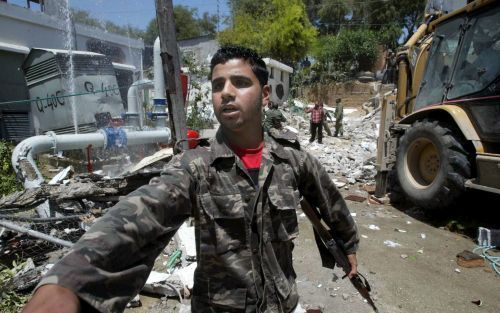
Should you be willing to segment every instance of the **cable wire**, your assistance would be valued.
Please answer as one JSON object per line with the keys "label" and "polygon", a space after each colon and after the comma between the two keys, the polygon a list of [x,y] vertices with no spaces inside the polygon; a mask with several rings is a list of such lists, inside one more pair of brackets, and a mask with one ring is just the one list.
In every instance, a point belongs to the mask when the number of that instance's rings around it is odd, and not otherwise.
{"label": "cable wire", "polygon": [[473,251],[474,253],[478,253],[475,251],[481,251],[480,256],[487,261],[491,263],[492,269],[497,273],[495,274],[500,275],[500,257],[496,256],[493,256],[487,252],[494,249],[497,247],[491,246],[476,246]]}

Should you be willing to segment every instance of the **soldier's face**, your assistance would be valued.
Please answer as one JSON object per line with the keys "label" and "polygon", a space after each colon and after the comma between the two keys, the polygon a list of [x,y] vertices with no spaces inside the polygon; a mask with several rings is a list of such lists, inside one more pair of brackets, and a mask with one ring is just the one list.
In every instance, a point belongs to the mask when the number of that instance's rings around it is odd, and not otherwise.
{"label": "soldier's face", "polygon": [[262,108],[269,102],[269,88],[267,85],[261,88],[258,80],[248,63],[240,59],[230,59],[226,63],[216,65],[213,70],[212,75],[212,98],[215,115],[222,126],[228,130],[235,131],[254,130],[261,127],[261,120]]}

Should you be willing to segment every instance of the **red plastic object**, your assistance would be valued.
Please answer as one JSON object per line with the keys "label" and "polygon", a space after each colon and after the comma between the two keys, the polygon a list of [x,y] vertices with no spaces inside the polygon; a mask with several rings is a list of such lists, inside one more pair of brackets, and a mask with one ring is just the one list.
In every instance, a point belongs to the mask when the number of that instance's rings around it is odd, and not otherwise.
{"label": "red plastic object", "polygon": [[189,130],[187,131],[188,145],[189,149],[193,149],[197,147],[198,143],[198,140],[193,140],[199,138],[199,132],[195,130]]}
{"label": "red plastic object", "polygon": [[184,74],[185,73],[180,73],[180,78],[182,90],[182,95],[183,97],[184,103],[185,105],[186,101],[188,90],[188,75]]}

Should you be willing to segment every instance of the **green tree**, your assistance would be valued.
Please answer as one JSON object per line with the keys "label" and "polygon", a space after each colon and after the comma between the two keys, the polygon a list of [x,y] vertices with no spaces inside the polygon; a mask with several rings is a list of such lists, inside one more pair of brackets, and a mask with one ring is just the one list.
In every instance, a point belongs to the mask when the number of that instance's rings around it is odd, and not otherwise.
{"label": "green tree", "polygon": [[236,10],[232,27],[225,30],[219,33],[219,41],[223,44],[239,44],[257,50],[260,54],[268,56],[288,64],[292,64],[303,58],[315,41],[316,35],[316,30],[310,23],[306,13],[304,5],[301,0],[268,0],[260,2],[260,9],[255,11],[246,11],[245,8],[252,7],[251,3],[247,7],[241,6]]}
{"label": "green tree", "polygon": [[378,57],[377,46],[378,41],[376,33],[370,30],[364,29],[356,30],[343,30],[337,36],[329,35],[320,37],[314,50],[314,54],[323,70],[329,72],[335,71],[352,72],[370,70]]}
{"label": "green tree", "polygon": [[[182,5],[174,5],[174,16],[176,28],[176,36],[177,40],[181,40],[204,35],[215,35],[217,24],[217,15],[211,15],[206,12],[199,18],[197,9]],[[158,36],[158,28],[156,18],[154,18],[149,23],[147,27],[143,38],[146,44],[152,45]]]}
{"label": "green tree", "polygon": [[423,18],[426,0],[374,0],[370,1],[361,1],[353,2],[352,11],[352,19],[350,23],[359,27],[367,28],[380,32],[381,36],[380,41],[387,46],[394,48],[398,45],[398,41],[401,37],[403,43],[407,40],[423,20]]}
{"label": "green tree", "polygon": [[406,41],[422,21],[425,7],[426,0],[372,0],[368,1],[350,0],[303,0],[306,7],[306,11],[311,22],[319,31],[320,35],[331,34],[337,34],[342,29],[369,29],[377,32],[380,43],[387,47],[395,49],[400,43]]}

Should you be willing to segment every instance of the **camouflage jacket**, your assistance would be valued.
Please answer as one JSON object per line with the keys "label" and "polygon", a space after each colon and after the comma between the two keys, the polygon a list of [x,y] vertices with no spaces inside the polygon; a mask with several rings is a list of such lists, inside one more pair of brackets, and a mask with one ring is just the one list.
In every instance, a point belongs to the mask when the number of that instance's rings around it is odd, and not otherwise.
{"label": "camouflage jacket", "polygon": [[286,122],[286,119],[283,114],[279,109],[270,109],[265,112],[264,129],[269,130],[272,128],[281,129],[282,127],[282,122]]}
{"label": "camouflage jacket", "polygon": [[298,234],[297,210],[301,195],[318,208],[322,217],[344,242],[348,252],[353,253],[357,248],[358,239],[356,227],[343,199],[325,170],[315,158],[300,149],[296,140],[276,139],[266,134],[258,185],[254,184],[240,160],[225,143],[220,129],[208,147],[199,147],[174,157],[160,176],[151,180],[149,184],[138,189],[119,202],[94,224],[65,257],[50,270],[38,285],[56,283],[72,290],[90,306],[101,312],[121,312],[127,303],[143,286],[156,258],[186,218],[194,216],[198,267],[195,272],[191,311],[197,313],[216,312],[291,312],[298,303],[298,297],[292,260],[293,240]]}

